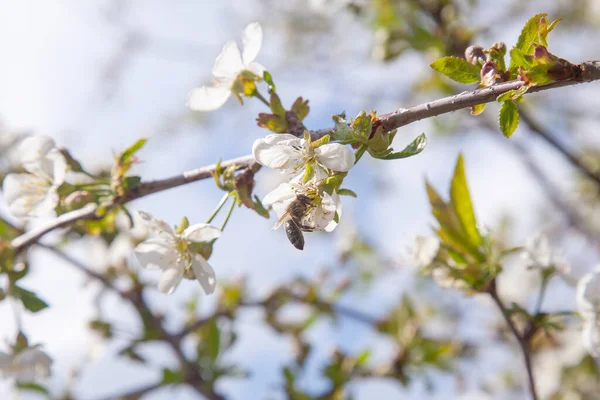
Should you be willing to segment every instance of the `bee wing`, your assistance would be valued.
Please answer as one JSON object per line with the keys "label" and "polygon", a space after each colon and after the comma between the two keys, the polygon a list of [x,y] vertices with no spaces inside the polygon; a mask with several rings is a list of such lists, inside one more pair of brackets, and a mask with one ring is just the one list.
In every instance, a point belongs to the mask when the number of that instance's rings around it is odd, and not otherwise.
{"label": "bee wing", "polygon": [[288,212],[287,210],[276,223],[272,229],[274,230],[280,227],[286,220],[290,219],[290,211],[288,208]]}

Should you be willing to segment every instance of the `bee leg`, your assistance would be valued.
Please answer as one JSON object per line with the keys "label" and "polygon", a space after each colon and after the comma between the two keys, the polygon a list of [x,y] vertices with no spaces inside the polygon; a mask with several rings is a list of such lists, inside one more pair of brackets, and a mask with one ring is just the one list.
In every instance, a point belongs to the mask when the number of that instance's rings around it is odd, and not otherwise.
{"label": "bee leg", "polygon": [[304,232],[313,232],[314,230],[314,228],[309,226],[303,225],[299,225],[300,229]]}

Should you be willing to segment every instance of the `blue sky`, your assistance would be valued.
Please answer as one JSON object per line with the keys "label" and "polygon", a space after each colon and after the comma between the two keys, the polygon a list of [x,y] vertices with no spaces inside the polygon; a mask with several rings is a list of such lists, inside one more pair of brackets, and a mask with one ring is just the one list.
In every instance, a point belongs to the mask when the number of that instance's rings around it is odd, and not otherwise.
{"label": "blue sky", "polygon": [[[49,135],[90,167],[109,165],[113,154],[143,136],[151,139],[140,155],[143,161],[135,170],[145,179],[163,178],[222,159],[248,154],[254,140],[266,134],[253,121],[263,105],[250,101],[242,108],[231,99],[223,109],[207,115],[193,114],[184,107],[188,90],[210,80],[212,65],[224,42],[232,38],[240,42],[244,25],[258,19],[265,29],[264,46],[258,60],[272,72],[285,105],[299,96],[310,99],[311,112],[305,124],[314,129],[331,126],[331,115],[345,110],[349,116],[370,107],[384,113],[406,104],[413,83],[428,72],[429,57],[414,53],[385,65],[369,59],[371,36],[366,26],[344,12],[326,16],[304,6],[297,16],[304,21],[334,21],[321,27],[327,34],[309,33],[290,42],[285,22],[260,1],[184,1],[168,5],[160,1],[18,2],[0,0],[0,45],[8,61],[0,64],[0,118],[8,128]],[[418,157],[394,162],[364,161],[349,175],[346,185],[359,194],[358,199],[344,198],[345,220],[338,231],[348,229],[351,223],[390,257],[400,258],[415,234],[428,234],[432,224],[423,184],[425,176],[442,192],[447,186],[458,151],[464,151],[472,194],[480,223],[493,228],[507,211],[515,213],[515,227],[509,239],[518,244],[541,225],[539,209],[549,204],[523,167],[497,137],[475,129],[453,137],[439,135],[430,120],[404,127],[397,135],[396,148],[401,148],[422,131],[430,136],[428,148]],[[308,235],[304,253],[290,247],[282,231],[271,231],[272,223],[240,208],[233,216],[224,236],[218,241],[211,261],[220,280],[246,276],[256,297],[263,295],[274,285],[299,275],[312,277],[324,266],[333,264],[336,235]],[[94,312],[93,297],[99,288],[93,282],[83,286],[84,278],[51,256],[33,250],[34,271],[25,282],[53,306],[35,317],[23,316],[23,326],[35,341],[44,344],[55,359],[53,385],[60,387],[72,369],[84,360],[93,341],[84,323]],[[227,381],[221,389],[238,400],[250,391],[260,397],[277,398],[278,366],[290,358],[289,343],[261,326],[258,312],[247,312],[239,323],[243,335],[233,355],[256,372],[249,381]],[[118,346],[113,342],[84,370],[76,391],[83,398],[98,398],[151,382],[160,372],[117,360],[111,354]],[[175,225],[184,213],[192,222],[203,221],[223,194],[208,180],[137,200],[131,208],[147,211]],[[313,360],[316,366],[336,346],[351,349],[374,347],[384,354],[388,346],[348,320],[332,330],[328,322],[320,323],[311,335],[323,345]],[[410,287],[412,271],[401,271],[382,282],[376,282],[369,291],[342,299],[346,304],[379,315]],[[519,129],[514,138],[528,144],[556,183],[567,189],[571,173],[564,161]],[[572,46],[572,40],[590,41],[594,32],[562,33],[558,27],[555,52],[575,60],[599,58],[592,46]],[[186,297],[199,292],[194,282],[185,282],[173,296],[156,295],[151,302],[177,321]],[[501,39],[512,45],[524,20],[543,9],[532,5],[520,18],[481,37],[483,46]],[[563,89],[555,104],[586,101],[582,108],[598,106],[597,84]],[[404,393],[384,381],[355,386],[359,399]],[[507,277],[506,295],[523,301],[528,282],[519,271]],[[126,333],[137,331],[130,312],[109,297],[111,316],[119,321]],[[11,340],[15,328],[12,308],[0,303],[1,339]],[[262,197],[274,187],[276,179],[261,170],[257,191]],[[483,361],[492,368],[502,367],[510,358],[510,353],[497,351]],[[567,139],[569,127],[559,118],[548,114],[544,120]],[[484,2],[470,15],[482,25],[493,19]],[[148,398],[194,398],[191,392],[162,390]],[[160,366],[172,363],[166,350],[154,348],[147,350]],[[75,255],[93,264],[87,242],[69,248]],[[570,289],[558,288],[560,302],[572,304]],[[425,396],[422,384],[410,389],[414,396]],[[317,388],[324,383],[307,377],[306,385]],[[441,376],[439,381],[454,391],[451,379]],[[456,115],[437,117],[440,124],[449,123]],[[484,398],[472,390],[459,398]],[[486,302],[466,299],[486,311]],[[599,128],[588,123],[579,130]],[[473,322],[466,334],[479,328]],[[431,92],[417,97],[431,99]]]}

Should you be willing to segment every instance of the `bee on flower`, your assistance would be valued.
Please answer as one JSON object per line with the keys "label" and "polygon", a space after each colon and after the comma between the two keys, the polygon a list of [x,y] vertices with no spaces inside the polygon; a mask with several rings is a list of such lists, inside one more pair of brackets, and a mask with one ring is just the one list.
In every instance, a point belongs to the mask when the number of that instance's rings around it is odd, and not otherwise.
{"label": "bee on flower", "polygon": [[330,232],[337,226],[341,212],[341,202],[338,195],[335,191],[330,194],[323,189],[319,183],[301,184],[298,180],[288,183],[282,183],[262,200],[266,206],[272,206],[278,216],[278,220],[273,229],[275,229],[284,224],[287,237],[294,247],[300,250],[304,249],[304,241],[303,232],[324,231]]}

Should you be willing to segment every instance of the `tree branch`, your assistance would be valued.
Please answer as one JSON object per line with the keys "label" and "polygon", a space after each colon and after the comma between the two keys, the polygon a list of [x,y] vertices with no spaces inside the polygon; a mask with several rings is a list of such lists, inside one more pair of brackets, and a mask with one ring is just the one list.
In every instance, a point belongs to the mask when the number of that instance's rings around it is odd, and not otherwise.
{"label": "tree branch", "polygon": [[518,330],[511,318],[507,309],[499,297],[496,288],[496,281],[494,278],[491,282],[489,293],[495,303],[501,312],[505,320],[511,331],[517,340],[523,356],[525,364],[528,380],[529,389],[532,400],[538,400],[538,397],[535,385],[528,339],[525,338]]}
{"label": "tree branch", "polygon": [[[521,81],[509,81],[488,87],[465,92],[408,108],[399,110],[378,116],[382,126],[387,132],[417,121],[481,104],[495,101],[498,96],[508,91],[517,89],[525,84]],[[126,195],[102,206],[106,210],[133,200],[158,192],[208,178],[215,169],[217,165],[211,165],[185,172],[180,175],[164,179],[144,182],[127,192]],[[12,240],[11,245],[18,251],[34,243],[45,234],[55,229],[69,225],[79,220],[88,219],[97,217],[96,212],[97,206],[89,205],[84,208],[66,213],[51,221]],[[528,89],[527,94],[596,80],[600,80],[600,61],[590,61],[579,64],[580,72],[575,79],[559,81],[544,85],[535,86]],[[241,169],[256,164],[252,155],[248,155],[220,163],[223,168],[235,164]],[[313,140],[332,133],[334,128],[312,131]]]}

